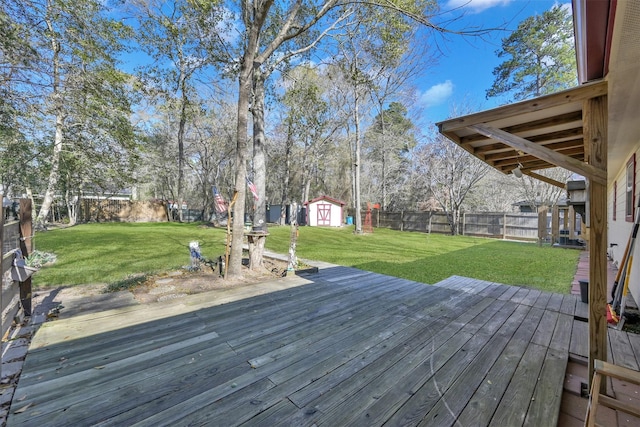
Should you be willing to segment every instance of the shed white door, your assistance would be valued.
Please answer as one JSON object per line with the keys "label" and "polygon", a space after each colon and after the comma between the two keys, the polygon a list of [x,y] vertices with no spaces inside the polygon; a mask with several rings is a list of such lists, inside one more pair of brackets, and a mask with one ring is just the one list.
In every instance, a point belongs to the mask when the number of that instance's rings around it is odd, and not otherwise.
{"label": "shed white door", "polygon": [[331,204],[317,204],[317,226],[331,226]]}

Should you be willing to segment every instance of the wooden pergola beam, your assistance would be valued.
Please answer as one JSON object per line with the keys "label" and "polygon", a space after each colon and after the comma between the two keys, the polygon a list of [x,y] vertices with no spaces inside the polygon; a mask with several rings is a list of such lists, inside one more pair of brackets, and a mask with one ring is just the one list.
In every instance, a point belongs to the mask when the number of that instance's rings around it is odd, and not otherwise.
{"label": "wooden pergola beam", "polygon": [[596,97],[607,94],[607,82],[603,80],[597,82],[585,84],[572,89],[501,107],[491,110],[468,115],[463,117],[448,120],[439,124],[439,131],[449,137],[460,141],[453,131],[465,128],[474,123],[484,123],[503,119],[567,104],[573,102],[579,102]]}
{"label": "wooden pergola beam", "polygon": [[581,161],[554,151],[544,146],[532,142],[525,139],[485,124],[475,124],[467,127],[471,129],[503,143],[515,149],[534,156],[551,164],[562,167],[573,172],[583,175],[592,181],[597,182],[606,186],[607,181],[606,166],[604,170],[591,164],[587,164]]}
{"label": "wooden pergola beam", "polygon": [[[558,151],[576,148],[583,150],[583,139],[577,139],[549,144],[545,144],[546,147],[555,150],[553,151]],[[519,155],[518,151],[514,149],[509,148],[508,150],[504,150],[504,146],[502,146],[503,151],[491,153],[484,155],[485,160],[493,160],[506,158],[511,157],[518,157]],[[474,152],[478,152],[480,150],[474,150]]]}
{"label": "wooden pergola beam", "polygon": [[532,171],[523,170],[522,173],[527,175],[533,178],[547,183],[563,189],[566,189],[566,184],[550,178]]}
{"label": "wooden pergola beam", "polygon": [[[569,138],[582,137],[582,128],[581,123],[576,127],[533,136],[526,138],[534,142],[559,140]],[[502,128],[505,132],[516,134],[539,129],[536,127],[532,127],[531,129],[527,129],[523,124],[519,126],[511,126]],[[480,141],[485,141],[488,139],[482,135],[474,134],[461,138],[461,144],[468,144]],[[572,115],[579,115],[581,118],[581,111],[572,113]]]}
{"label": "wooden pergola beam", "polygon": [[[529,155],[521,156],[505,156],[501,158],[500,157],[492,159],[491,160],[494,167],[500,167],[510,165],[516,165],[520,164],[523,166],[527,163],[539,162],[539,160],[537,157]],[[577,156],[583,156],[583,147],[573,147],[571,148],[553,150],[564,155],[574,158]],[[490,161],[490,159],[485,159],[486,161]]]}
{"label": "wooden pergola beam", "polygon": [[[556,165],[550,163],[545,161],[540,160],[538,161],[534,161],[523,163],[523,169],[530,170],[539,170],[552,167],[556,167]],[[579,155],[574,155],[568,156],[580,161],[584,161],[584,154],[577,154]]]}

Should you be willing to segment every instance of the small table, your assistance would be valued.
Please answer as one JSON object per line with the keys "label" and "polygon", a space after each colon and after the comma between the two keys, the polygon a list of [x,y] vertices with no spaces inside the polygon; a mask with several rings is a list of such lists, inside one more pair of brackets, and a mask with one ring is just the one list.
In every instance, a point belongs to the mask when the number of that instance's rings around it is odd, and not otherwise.
{"label": "small table", "polygon": [[253,256],[254,250],[256,246],[260,241],[261,239],[265,239],[269,234],[268,232],[256,232],[250,231],[243,234],[247,237],[249,253],[249,266],[251,269],[254,261]]}

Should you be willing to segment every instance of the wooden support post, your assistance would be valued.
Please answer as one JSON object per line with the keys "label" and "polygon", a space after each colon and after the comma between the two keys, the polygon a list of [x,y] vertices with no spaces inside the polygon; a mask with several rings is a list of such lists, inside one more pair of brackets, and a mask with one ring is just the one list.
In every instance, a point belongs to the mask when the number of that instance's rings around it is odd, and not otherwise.
{"label": "wooden support post", "polygon": [[[3,281],[4,273],[2,266],[2,261],[4,257],[4,243],[3,239],[4,229],[4,209],[2,205],[2,201],[3,193],[0,193],[0,331],[4,330],[4,325],[1,324],[3,317],[1,312],[4,307],[2,297],[3,292],[2,292],[4,285]],[[2,357],[0,352],[0,378],[2,378]]]}
{"label": "wooden support post", "polygon": [[547,209],[548,208],[544,207],[539,210],[538,215],[538,242],[541,247],[546,237],[547,231]]}
{"label": "wooden support post", "polygon": [[573,239],[572,240],[576,238],[575,231],[576,212],[573,206],[569,206],[567,216],[568,225],[569,233],[569,239]]}
{"label": "wooden support post", "polygon": [[[593,378],[595,360],[607,360],[607,323],[606,319],[607,269],[607,188],[605,184],[589,177],[589,184],[588,188],[590,227],[589,302],[589,380]],[[588,155],[587,160],[589,164],[603,171],[606,177],[607,163],[607,95],[583,101],[583,119],[585,151]],[[606,382],[602,382],[601,391],[606,392]]]}
{"label": "wooden support post", "polygon": [[552,209],[552,222],[551,243],[552,245],[558,242],[559,234],[559,207],[555,204]]}

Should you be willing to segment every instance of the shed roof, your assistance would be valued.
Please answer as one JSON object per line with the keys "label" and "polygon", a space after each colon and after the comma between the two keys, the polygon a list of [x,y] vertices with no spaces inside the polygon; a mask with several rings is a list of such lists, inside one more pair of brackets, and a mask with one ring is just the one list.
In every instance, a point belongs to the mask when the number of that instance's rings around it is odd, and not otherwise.
{"label": "shed roof", "polygon": [[332,203],[335,204],[342,206],[346,205],[346,202],[333,198],[329,196],[323,195],[308,201],[304,202],[304,205],[306,205],[320,201],[324,200]]}

